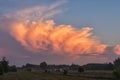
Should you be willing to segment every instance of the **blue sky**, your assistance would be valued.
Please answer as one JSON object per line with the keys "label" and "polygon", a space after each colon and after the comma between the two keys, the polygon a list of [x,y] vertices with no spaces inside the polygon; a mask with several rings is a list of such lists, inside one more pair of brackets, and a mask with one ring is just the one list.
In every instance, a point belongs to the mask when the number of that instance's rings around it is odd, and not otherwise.
{"label": "blue sky", "polygon": [[[56,8],[62,11],[62,12],[56,15],[51,18],[52,19],[55,21],[56,25],[63,24],[68,24],[73,26],[78,29],[81,28],[86,27],[90,27],[94,28],[92,32],[98,37],[101,42],[113,47],[114,46],[117,44],[120,44],[120,34],[119,36],[120,30],[120,0],[60,0],[62,1],[67,1]],[[0,57],[5,56],[7,56],[12,63],[12,64],[16,64],[19,65],[24,64],[30,61],[30,62],[38,64],[40,60],[41,61],[48,61],[49,63],[64,63],[64,62],[69,64],[73,62],[75,62],[79,64],[83,64],[91,62],[96,62],[96,58],[98,62],[108,62],[114,60],[114,58],[119,57],[115,54],[112,54],[112,51],[110,54],[106,53],[105,55],[94,56],[84,56],[74,61],[68,59],[70,58],[65,58],[64,56],[56,55],[51,55],[35,54],[26,50],[17,42],[9,35],[7,33],[9,32],[4,31],[3,27],[6,27],[10,20],[6,19],[7,18],[3,16],[6,14],[10,14],[23,9],[26,8],[30,8],[36,6],[45,6],[53,4],[59,0],[0,0],[0,27],[2,27],[0,31],[0,49],[6,49],[8,50],[5,55],[1,53]],[[88,59],[88,61],[83,60],[85,59]],[[32,56],[34,58],[32,58],[28,56]],[[11,55],[12,51],[14,54]],[[61,58],[63,58],[62,62],[61,59]],[[11,51],[9,54],[9,50]],[[29,55],[26,53],[30,53]],[[5,50],[1,51],[4,52],[4,51]],[[113,58],[111,57],[112,55],[113,57]],[[101,60],[104,59],[104,61]],[[12,42],[12,46],[11,44]]]}

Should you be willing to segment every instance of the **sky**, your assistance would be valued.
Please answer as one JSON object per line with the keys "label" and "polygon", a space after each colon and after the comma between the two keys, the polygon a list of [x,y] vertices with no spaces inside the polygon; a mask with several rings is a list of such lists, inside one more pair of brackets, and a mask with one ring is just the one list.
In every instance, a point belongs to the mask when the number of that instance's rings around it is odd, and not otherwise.
{"label": "sky", "polygon": [[111,62],[116,58],[120,56],[120,37],[119,33],[120,27],[120,9],[119,11],[120,5],[119,6],[120,1],[118,0],[104,0],[106,1],[100,0],[46,0],[0,0],[0,57],[1,59],[4,55],[9,61],[10,65],[15,65],[20,66],[27,63],[38,64],[40,64],[40,62],[45,61],[49,63],[50,64],[71,64],[73,63],[83,65],[83,64],[92,63],[104,63]]}

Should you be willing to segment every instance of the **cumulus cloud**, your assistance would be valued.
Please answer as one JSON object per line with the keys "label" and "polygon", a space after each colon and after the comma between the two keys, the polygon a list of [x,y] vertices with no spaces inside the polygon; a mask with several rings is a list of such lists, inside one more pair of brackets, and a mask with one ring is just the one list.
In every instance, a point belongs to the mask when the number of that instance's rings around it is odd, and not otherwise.
{"label": "cumulus cloud", "polygon": [[56,26],[54,25],[54,21],[50,20],[49,21],[41,22],[33,22],[25,23],[17,22],[12,25],[11,30],[11,35],[18,41],[27,49],[34,52],[49,51],[51,51],[57,53],[61,53],[65,54],[66,53],[71,55],[80,54],[92,54],[103,53],[107,45],[103,44],[100,43],[98,39],[97,40],[95,36],[92,36],[92,33],[90,32],[92,29],[92,28],[87,27],[80,29],[79,30],[74,28],[70,25],[60,25]]}
{"label": "cumulus cloud", "polygon": [[86,27],[79,29],[72,27],[74,26],[69,25],[65,25],[63,24],[59,25],[55,25],[55,21],[50,18],[54,16],[54,15],[62,12],[62,10],[56,8],[67,1],[60,1],[51,5],[45,6],[36,6],[22,9],[14,12],[10,14],[5,14],[6,17],[10,19],[15,19],[11,22],[10,27],[10,31],[9,31],[12,37],[14,37],[16,40],[17,41],[28,50],[33,52],[36,53],[40,53],[44,51],[46,54],[46,52],[51,53],[67,55],[71,55],[88,54],[95,55],[100,54],[104,52],[107,46],[106,44],[102,44],[97,38],[97,37],[93,35],[91,31],[93,29],[89,27]]}
{"label": "cumulus cloud", "polygon": [[114,52],[118,55],[120,55],[120,45],[116,45],[114,48]]}

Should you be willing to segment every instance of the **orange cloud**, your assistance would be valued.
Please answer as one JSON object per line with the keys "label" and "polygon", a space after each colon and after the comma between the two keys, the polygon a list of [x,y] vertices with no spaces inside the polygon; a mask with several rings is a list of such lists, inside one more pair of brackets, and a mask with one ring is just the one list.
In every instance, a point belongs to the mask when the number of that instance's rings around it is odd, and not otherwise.
{"label": "orange cloud", "polygon": [[57,2],[51,5],[45,6],[36,6],[28,8],[22,9],[13,13],[8,15],[8,13],[6,16],[11,19],[14,19],[11,24],[10,31],[11,35],[23,46],[28,50],[36,53],[43,52],[55,53],[62,54],[67,54],[73,56],[73,55],[86,54],[90,54],[94,55],[103,53],[105,50],[107,46],[107,45],[100,43],[96,36],[92,35],[92,31],[91,33],[92,28],[87,27],[80,29],[73,28],[73,26],[69,25],[58,25],[56,26],[53,20],[48,20],[56,14],[61,13],[62,11],[56,8],[59,6],[66,2],[67,1],[59,1],[61,2]]}
{"label": "orange cloud", "polygon": [[116,45],[114,48],[114,52],[118,55],[120,55],[120,45]]}
{"label": "orange cloud", "polygon": [[90,31],[93,29],[88,27],[87,27],[80,29],[76,29],[74,28],[70,25],[61,25],[55,26],[53,20],[47,20],[49,21],[32,22],[17,22],[13,24],[12,23],[11,31],[11,35],[24,46],[27,50],[35,52],[49,51],[52,52],[62,54],[76,55],[83,54],[98,54],[103,53],[107,46],[108,45],[102,44],[101,44],[99,40],[94,36],[92,34]]}

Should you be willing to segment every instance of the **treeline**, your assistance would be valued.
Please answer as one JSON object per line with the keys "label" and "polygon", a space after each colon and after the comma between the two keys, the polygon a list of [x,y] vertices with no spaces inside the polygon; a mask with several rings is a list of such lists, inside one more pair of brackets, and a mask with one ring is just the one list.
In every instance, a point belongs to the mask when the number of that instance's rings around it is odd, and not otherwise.
{"label": "treeline", "polygon": [[45,62],[41,62],[40,65],[36,65],[28,63],[27,64],[22,66],[21,69],[24,70],[30,71],[34,70],[41,71],[41,70],[45,72],[55,71],[58,72],[64,72],[62,73],[66,75],[70,69],[71,70],[72,70],[80,72],[84,72],[84,70],[83,66],[77,65],[78,64],[66,65],[67,64],[57,65],[53,64],[53,65],[48,64]]}
{"label": "treeline", "polygon": [[114,65],[111,63],[102,63],[104,64],[98,63],[88,63],[90,64],[83,65],[84,69],[89,70],[113,70],[114,69]]}
{"label": "treeline", "polygon": [[67,74],[68,72],[68,70],[77,70],[79,72],[84,72],[86,70],[105,70],[103,71],[108,70],[109,70],[113,71],[114,77],[115,75],[116,80],[120,79],[120,58],[118,58],[114,60],[113,63],[106,63],[102,64],[98,63],[91,63],[81,66],[76,64],[66,65],[67,64],[59,65],[49,65],[45,62],[40,63],[40,65],[36,65],[27,63],[27,64],[22,67],[22,69],[34,69],[32,70],[36,69],[39,70],[40,69],[45,70],[46,73],[48,69],[49,70],[53,70],[60,71],[62,69],[64,74]]}
{"label": "treeline", "polygon": [[78,70],[79,67],[83,67],[85,71],[86,70],[113,70],[114,69],[114,65],[111,63],[106,63],[102,64],[98,63],[91,63],[81,66],[77,64],[65,65],[67,64],[58,65],[54,65],[56,64],[50,65],[49,63],[49,65],[45,62],[41,62],[40,65],[38,65],[27,63],[27,64],[22,66],[22,69],[35,69],[39,70],[40,69],[44,69],[42,70],[47,69],[56,70],[61,69],[74,70]]}
{"label": "treeline", "polygon": [[3,74],[11,71],[14,72],[18,71],[17,70],[16,66],[15,65],[11,66],[7,65],[9,64],[8,60],[6,60],[6,57],[3,57],[1,61],[0,59],[0,75],[4,75]]}
{"label": "treeline", "polygon": [[116,79],[120,79],[120,58],[115,59],[113,62],[114,63],[106,63],[102,64],[98,63],[91,63],[81,66],[77,64],[65,65],[67,64],[58,65],[52,64],[54,65],[47,64],[47,62],[42,62],[38,65],[27,63],[27,64],[22,66],[22,67],[17,68],[15,65],[11,66],[9,66],[9,61],[5,59],[7,58],[3,57],[0,61],[0,75],[1,75],[8,72],[13,71],[11,72],[16,72],[18,70],[25,70],[30,71],[35,70],[39,71],[40,70],[47,72],[51,70],[54,71],[61,71],[65,74],[68,74],[66,73],[70,70],[72,70],[80,72],[84,72],[86,70],[105,70],[103,71],[107,70],[111,70],[112,71],[113,69],[113,74],[115,75]]}

